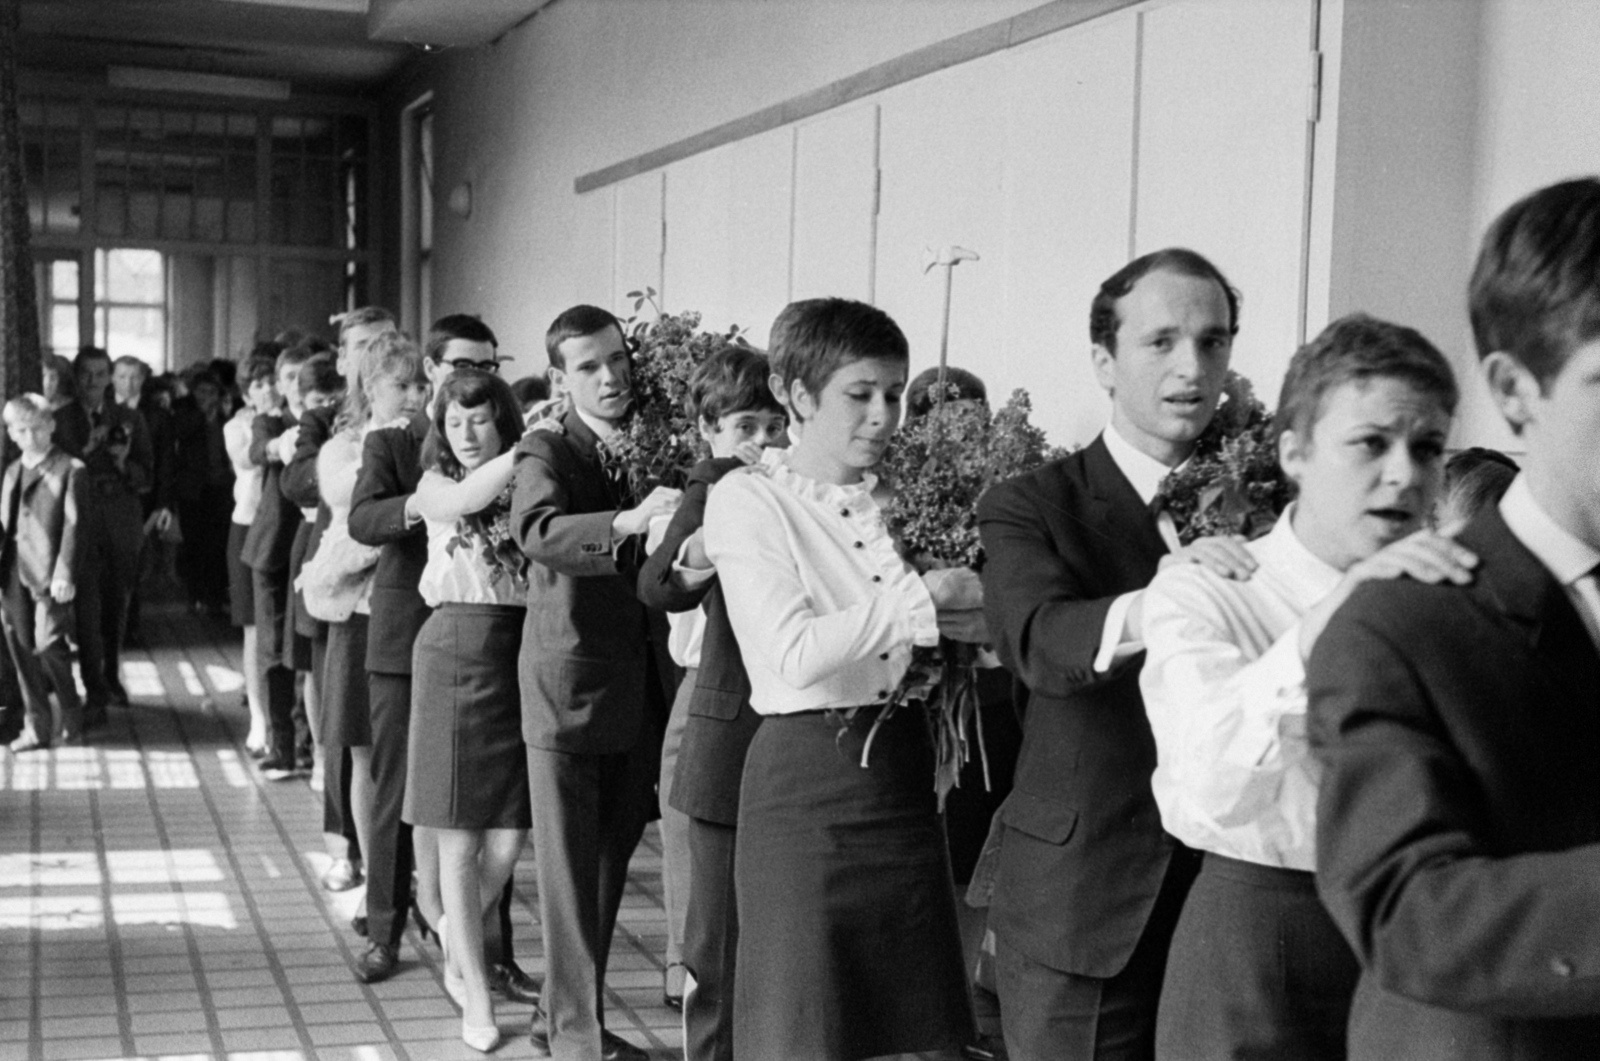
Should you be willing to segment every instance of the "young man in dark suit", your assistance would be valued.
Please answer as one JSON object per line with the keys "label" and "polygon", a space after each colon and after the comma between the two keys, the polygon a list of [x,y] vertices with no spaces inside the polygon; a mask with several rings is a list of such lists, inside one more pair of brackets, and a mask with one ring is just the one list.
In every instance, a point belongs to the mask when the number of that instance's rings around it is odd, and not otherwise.
{"label": "young man in dark suit", "polygon": [[1204,539],[1180,550],[1169,515],[1152,516],[1149,506],[1165,473],[1186,459],[1217,408],[1237,326],[1238,297],[1215,266],[1192,250],[1168,249],[1138,258],[1104,282],[1092,305],[1090,328],[1096,376],[1113,400],[1110,427],[1086,448],[992,489],[979,503],[979,527],[988,558],[983,577],[988,624],[1001,660],[1019,679],[1024,735],[1012,792],[999,813],[1005,827],[989,922],[997,934],[998,982],[1006,1046],[1014,1061],[1104,1058],[1146,1059],[1153,1056],[1155,1019],[1167,948],[1199,857],[1164,833],[1150,787],[1156,752],[1138,686],[1140,594],[1161,564],[1182,561],[1207,562],[1220,572],[1246,578],[1253,562],[1234,539]]}
{"label": "young man in dark suit", "polygon": [[1600,459],[1600,181],[1589,177],[1545,188],[1507,209],[1486,235],[1469,290],[1474,337],[1493,398],[1525,446],[1521,472],[1499,504],[1483,510],[1457,538],[1480,562],[1469,585],[1432,585],[1406,580],[1364,583],[1329,621],[1309,660],[1310,736],[1323,770],[1318,803],[1318,881],[1321,897],[1363,966],[1348,1027],[1351,1059],[1535,1061],[1597,1056],[1600,1044],[1600,804],[1594,761],[1600,738]]}
{"label": "young man in dark suit", "polygon": [[632,400],[629,352],[620,324],[612,314],[593,306],[576,306],[556,317],[545,338],[553,387],[567,394],[571,404],[557,431],[532,431],[517,448],[511,523],[518,545],[531,560],[527,615],[519,664],[541,919],[545,939],[546,973],[542,1004],[532,1023],[534,1048],[566,1061],[645,1057],[644,1052],[604,1029],[601,1003],[608,952],[631,854],[651,813],[665,702],[645,607],[634,594],[649,519],[674,507],[679,492],[658,487],[636,507],[625,509],[625,487],[603,462],[602,448],[626,415]]}

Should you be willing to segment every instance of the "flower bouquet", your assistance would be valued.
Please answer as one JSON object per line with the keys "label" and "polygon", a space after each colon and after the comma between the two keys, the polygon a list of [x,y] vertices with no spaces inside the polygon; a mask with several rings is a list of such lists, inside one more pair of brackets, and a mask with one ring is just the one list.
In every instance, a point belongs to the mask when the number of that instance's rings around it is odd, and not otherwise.
{"label": "flower bouquet", "polygon": [[1249,379],[1230,370],[1216,415],[1198,440],[1190,460],[1163,479],[1156,499],[1172,516],[1182,545],[1206,536],[1239,534],[1251,540],[1269,531],[1293,495],[1292,486],[1279,465],[1272,414],[1255,395]]}
{"label": "flower bouquet", "polygon": [[[1047,446],[1043,432],[1029,421],[1031,407],[1027,393],[1019,388],[995,414],[982,402],[940,402],[929,415],[907,422],[894,437],[880,470],[893,485],[893,496],[884,508],[885,523],[917,570],[961,566],[980,568],[984,559],[975,516],[979,499],[991,485],[1028,471],[1065,452]],[[975,684],[980,645],[941,638],[939,646],[914,648],[912,663],[878,722],[908,701],[921,701],[928,710],[934,733],[936,760],[934,786],[941,808],[950,789],[958,784],[960,769],[970,760],[974,743],[983,766],[986,786],[990,783]],[[866,765],[876,724],[863,749],[862,766]]]}
{"label": "flower bouquet", "polygon": [[706,455],[706,448],[686,402],[690,380],[697,367],[712,355],[728,347],[747,345],[736,326],[724,334],[699,330],[701,315],[690,310],[677,315],[658,311],[653,288],[630,292],[636,314],[647,303],[658,312],[652,320],[629,319],[623,326],[631,349],[633,403],[628,417],[603,450],[607,468],[624,481],[630,504],[640,501],[657,485],[682,489],[694,465]]}

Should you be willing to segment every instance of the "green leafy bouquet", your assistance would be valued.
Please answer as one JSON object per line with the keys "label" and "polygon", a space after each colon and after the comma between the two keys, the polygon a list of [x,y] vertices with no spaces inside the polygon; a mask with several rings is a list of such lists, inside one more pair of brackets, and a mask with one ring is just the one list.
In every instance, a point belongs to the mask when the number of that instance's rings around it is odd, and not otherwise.
{"label": "green leafy bouquet", "polygon": [[658,311],[653,319],[629,318],[623,326],[631,348],[633,403],[628,417],[602,450],[607,469],[624,480],[631,503],[639,502],[657,485],[680,489],[687,483],[688,473],[708,452],[686,404],[691,376],[708,357],[730,347],[747,345],[736,326],[724,334],[699,330],[701,315],[691,310],[680,314],[662,313],[656,305],[654,288],[630,292],[636,315],[647,303]]}
{"label": "green leafy bouquet", "polygon": [[[885,523],[917,570],[963,566],[980,569],[984,558],[976,520],[977,502],[991,485],[1031,470],[1066,452],[1047,445],[1043,431],[1030,422],[1031,404],[1026,391],[1020,389],[993,415],[985,403],[962,401],[938,402],[930,414],[907,422],[894,437],[880,470],[894,489],[884,509]],[[864,767],[878,725],[904,702],[922,701],[929,713],[934,732],[936,759],[934,786],[941,807],[976,745],[988,786],[989,776],[976,688],[979,645],[942,638],[938,646],[914,648],[912,664],[868,737],[861,760]]]}
{"label": "green leafy bouquet", "polygon": [[1272,427],[1273,415],[1256,396],[1248,378],[1230,371],[1224,386],[1222,401],[1210,424],[1202,434],[1189,461],[1163,478],[1156,500],[1172,516],[1182,544],[1187,545],[1203,536],[1239,534],[1251,540],[1268,532],[1293,496],[1293,487],[1278,464],[1277,437]]}

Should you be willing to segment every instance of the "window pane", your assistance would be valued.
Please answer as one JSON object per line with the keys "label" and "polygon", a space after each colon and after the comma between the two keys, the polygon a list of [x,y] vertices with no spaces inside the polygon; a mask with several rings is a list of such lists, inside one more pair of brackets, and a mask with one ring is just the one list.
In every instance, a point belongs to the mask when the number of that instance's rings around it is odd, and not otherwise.
{"label": "window pane", "polygon": [[162,255],[156,250],[116,249],[105,252],[106,300],[114,302],[134,302],[159,305],[164,303],[165,289]]}
{"label": "window pane", "polygon": [[69,300],[76,301],[78,297],[79,273],[79,263],[74,260],[57,259],[50,262],[49,291],[48,296],[55,300]]}
{"label": "window pane", "polygon": [[49,344],[51,350],[71,357],[80,344],[78,334],[78,313],[76,303],[57,303],[51,306]]}
{"label": "window pane", "polygon": [[165,365],[164,350],[165,343],[164,312],[161,308],[138,309],[119,307],[110,307],[104,310],[107,322],[104,345],[114,358],[132,354],[154,366]]}

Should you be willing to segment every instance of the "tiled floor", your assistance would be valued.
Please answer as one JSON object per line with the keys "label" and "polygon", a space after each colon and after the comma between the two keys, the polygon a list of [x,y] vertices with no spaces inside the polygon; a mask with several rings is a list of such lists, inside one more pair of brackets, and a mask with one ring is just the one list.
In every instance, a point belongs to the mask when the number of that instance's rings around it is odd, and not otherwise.
{"label": "tiled floor", "polygon": [[[399,974],[382,984],[360,985],[349,972],[361,941],[347,926],[361,891],[332,895],[322,891],[321,798],[302,781],[264,783],[246,757],[237,641],[219,627],[155,608],[143,627],[152,650],[128,652],[124,674],[135,707],[117,711],[88,747],[15,756],[0,750],[0,1061],[64,1061],[121,1058],[252,1061],[419,1061],[482,1057],[459,1042],[459,1014],[444,993],[438,952],[408,928]],[[608,1027],[660,1058],[680,1057],[678,1015],[660,1004],[663,937],[659,836],[652,826],[633,861],[608,975]],[[533,915],[533,861],[526,857],[517,867],[516,951],[525,970],[542,973],[541,939]],[[533,1057],[525,1038],[529,1008],[499,1002],[496,1015],[506,1039],[494,1056],[508,1059]]]}

